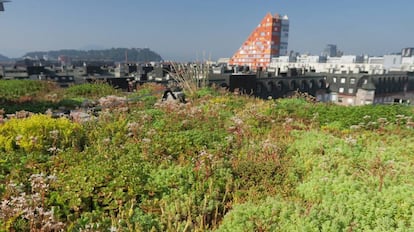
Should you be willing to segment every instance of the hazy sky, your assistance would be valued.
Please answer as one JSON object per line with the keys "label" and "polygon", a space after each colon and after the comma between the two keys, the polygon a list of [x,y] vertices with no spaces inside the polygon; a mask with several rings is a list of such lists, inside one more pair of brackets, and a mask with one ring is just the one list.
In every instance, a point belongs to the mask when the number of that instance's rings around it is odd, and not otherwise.
{"label": "hazy sky", "polygon": [[230,57],[268,12],[288,15],[290,20],[289,50],[319,54],[328,43],[336,44],[347,54],[363,54],[379,55],[387,53],[399,52],[401,48],[414,46],[414,0],[235,0],[93,0],[15,0],[5,4],[6,12],[0,12],[0,54],[12,57],[18,57],[29,51],[40,51],[59,49],[87,49],[119,47],[147,47],[157,52],[165,59],[189,60],[225,57]]}

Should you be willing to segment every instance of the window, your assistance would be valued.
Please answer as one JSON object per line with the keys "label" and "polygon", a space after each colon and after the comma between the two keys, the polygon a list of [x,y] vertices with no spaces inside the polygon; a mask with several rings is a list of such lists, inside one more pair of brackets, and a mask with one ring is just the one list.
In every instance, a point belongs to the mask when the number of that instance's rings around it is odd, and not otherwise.
{"label": "window", "polygon": [[353,94],[354,92],[353,88],[349,88],[348,91],[349,94]]}
{"label": "window", "polygon": [[336,77],[333,77],[333,83],[336,83],[337,79]]}
{"label": "window", "polygon": [[339,88],[339,93],[343,93],[344,92],[344,88],[340,87],[342,88]]}
{"label": "window", "polygon": [[355,84],[355,78],[351,78],[350,80],[350,84]]}
{"label": "window", "polygon": [[338,100],[339,103],[342,103],[343,102],[343,98],[341,97],[339,97]]}
{"label": "window", "polygon": [[346,78],[341,78],[341,83],[346,83]]}

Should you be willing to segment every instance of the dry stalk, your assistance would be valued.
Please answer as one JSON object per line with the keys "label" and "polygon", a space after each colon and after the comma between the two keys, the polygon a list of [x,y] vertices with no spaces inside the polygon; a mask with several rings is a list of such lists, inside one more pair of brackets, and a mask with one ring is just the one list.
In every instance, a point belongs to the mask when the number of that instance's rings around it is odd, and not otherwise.
{"label": "dry stalk", "polygon": [[170,75],[179,87],[189,94],[193,96],[199,89],[207,86],[207,80],[210,69],[210,65],[206,62],[202,63],[192,64],[174,63],[170,63],[174,71],[169,72]]}

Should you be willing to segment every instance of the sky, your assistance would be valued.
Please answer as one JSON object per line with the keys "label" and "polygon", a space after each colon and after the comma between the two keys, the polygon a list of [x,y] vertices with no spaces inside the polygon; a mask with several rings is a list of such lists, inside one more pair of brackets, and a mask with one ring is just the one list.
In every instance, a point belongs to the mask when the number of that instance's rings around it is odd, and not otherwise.
{"label": "sky", "polygon": [[109,0],[13,0],[5,4],[6,12],[0,12],[0,53],[9,57],[20,57],[30,51],[42,51],[64,49],[98,49],[123,47],[128,48],[149,48],[158,53],[166,60],[175,60],[186,61],[214,59],[222,57],[231,57],[246,39],[267,13],[277,13],[288,16],[290,20],[289,50],[319,55],[327,44],[337,44],[338,48],[346,54],[359,54],[380,55],[398,52],[405,47],[414,47],[414,20],[413,16],[414,0],[254,0]]}

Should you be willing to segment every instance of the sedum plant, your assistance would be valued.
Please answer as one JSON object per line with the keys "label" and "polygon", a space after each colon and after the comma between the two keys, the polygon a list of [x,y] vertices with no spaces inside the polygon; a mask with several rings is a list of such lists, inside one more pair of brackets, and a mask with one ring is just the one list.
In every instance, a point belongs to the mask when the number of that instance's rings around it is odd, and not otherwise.
{"label": "sedum plant", "polygon": [[0,125],[0,149],[4,151],[23,150],[27,152],[36,151],[46,151],[54,154],[60,150],[72,147],[79,148],[83,138],[82,133],[82,129],[79,124],[72,123],[68,118],[62,118],[54,119],[49,116],[40,114],[27,117],[29,118],[17,119],[11,119]]}

